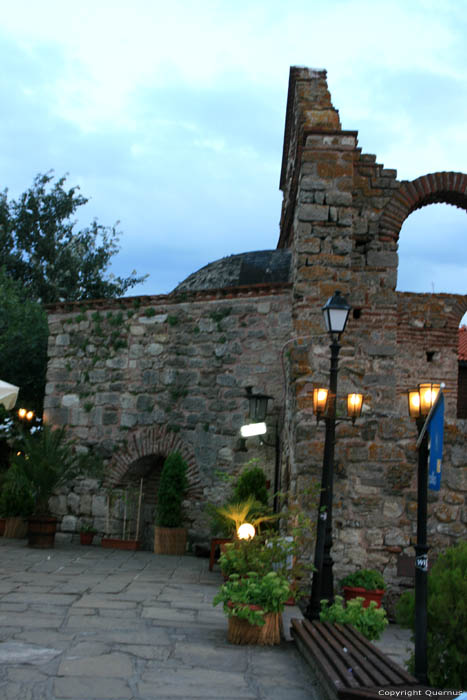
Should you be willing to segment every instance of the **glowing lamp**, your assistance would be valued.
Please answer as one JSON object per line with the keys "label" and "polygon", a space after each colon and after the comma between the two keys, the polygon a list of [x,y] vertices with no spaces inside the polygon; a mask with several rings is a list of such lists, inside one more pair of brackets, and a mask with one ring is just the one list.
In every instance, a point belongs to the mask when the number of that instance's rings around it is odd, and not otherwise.
{"label": "glowing lamp", "polygon": [[352,419],[353,423],[361,414],[363,402],[363,395],[358,393],[352,393],[347,395],[347,410],[348,416]]}
{"label": "glowing lamp", "polygon": [[18,411],[18,415],[20,419],[24,419],[26,416],[27,410],[24,408],[20,408]]}
{"label": "glowing lamp", "polygon": [[408,393],[409,413],[410,417],[415,418],[423,417],[428,415],[435,401],[440,388],[440,384],[428,383],[422,383],[418,385],[418,389],[410,391]]}
{"label": "glowing lamp", "polygon": [[316,416],[320,416],[325,412],[328,400],[329,390],[324,388],[315,388],[313,391],[313,411]]}
{"label": "glowing lamp", "polygon": [[242,438],[254,437],[253,436],[265,434],[267,432],[267,428],[266,423],[262,422],[258,423],[252,423],[243,425],[240,430]]}
{"label": "glowing lamp", "polygon": [[31,421],[34,417],[34,412],[32,411],[28,411],[25,416],[28,421]]}
{"label": "glowing lamp", "polygon": [[246,539],[244,540],[252,539],[255,535],[255,529],[253,525],[249,523],[242,523],[237,530],[237,535],[239,539]]}

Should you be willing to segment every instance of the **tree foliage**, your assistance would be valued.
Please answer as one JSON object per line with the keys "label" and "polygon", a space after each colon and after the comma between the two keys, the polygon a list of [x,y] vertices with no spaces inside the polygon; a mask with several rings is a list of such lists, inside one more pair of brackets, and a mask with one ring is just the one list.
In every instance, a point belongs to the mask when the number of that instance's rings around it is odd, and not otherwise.
{"label": "tree foliage", "polygon": [[115,277],[108,273],[111,260],[119,250],[119,235],[115,227],[102,226],[95,220],[87,227],[78,230],[76,220],[77,211],[89,201],[80,194],[78,187],[66,188],[66,176],[55,180],[52,172],[36,175],[31,187],[15,200],[9,200],[7,189],[0,196],[0,378],[21,387],[20,399],[39,411],[42,403],[46,369],[47,326],[46,315],[39,304],[121,296],[128,290],[145,279],[132,272],[128,277]]}
{"label": "tree foliage", "polygon": [[66,188],[66,175],[54,182],[53,172],[36,175],[31,187],[16,200],[8,201],[7,190],[0,194],[0,265],[5,267],[7,274],[24,285],[28,298],[44,303],[120,296],[145,278],[135,276],[134,272],[127,278],[106,276],[111,259],[119,250],[119,235],[115,227],[102,226],[95,220],[86,228],[77,231],[75,216],[79,208],[85,205],[88,200],[80,194],[78,187]]}
{"label": "tree foliage", "polygon": [[44,389],[47,357],[47,349],[48,327],[46,314],[41,305],[28,299],[25,291],[19,283],[9,277],[4,270],[0,268],[0,379],[20,387],[20,401],[36,411],[40,411]]}

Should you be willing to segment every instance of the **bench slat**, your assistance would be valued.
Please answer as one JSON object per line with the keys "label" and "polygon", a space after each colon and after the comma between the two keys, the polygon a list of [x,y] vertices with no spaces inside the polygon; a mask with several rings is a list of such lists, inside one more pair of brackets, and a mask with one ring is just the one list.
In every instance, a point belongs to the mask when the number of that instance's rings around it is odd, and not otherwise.
{"label": "bench slat", "polygon": [[[328,660],[326,656],[322,654],[320,648],[305,628],[301,620],[292,619],[291,624],[292,635],[296,640],[299,646],[309,662],[319,672],[324,676],[326,681],[333,687],[334,691],[338,691],[345,688],[345,684]],[[353,687],[357,688],[358,684],[352,679],[354,684]]]}
{"label": "bench slat", "polygon": [[324,623],[325,626],[335,638],[341,647],[347,649],[346,655],[349,659],[349,663],[354,669],[359,668],[366,678],[360,685],[370,687],[387,685],[391,680],[378,665],[373,664],[368,658],[367,648],[362,645],[359,648],[349,636],[345,634],[345,631],[342,626],[329,623]]}
{"label": "bench slat", "polygon": [[336,637],[331,625],[315,621],[311,622],[305,620],[303,624],[308,630],[312,628],[317,639],[323,640],[325,648],[329,658],[333,665],[339,664],[339,668],[344,670],[344,681],[349,685],[348,679],[353,678],[357,682],[358,686],[371,687],[375,685],[374,681],[364,670],[359,662],[357,657],[352,657],[350,653],[344,651],[345,643],[343,646]]}
{"label": "bench slat", "polygon": [[357,630],[353,626],[337,624],[336,626],[345,633],[348,638],[352,640],[354,644],[360,643],[367,651],[372,663],[377,664],[380,669],[384,667],[384,673],[390,674],[391,678],[389,685],[400,685],[404,684],[409,685],[419,684],[418,680],[408,672],[387,656],[379,649],[373,645]]}
{"label": "bench slat", "polygon": [[373,685],[385,686],[386,685],[399,685],[408,682],[402,669],[398,669],[403,673],[397,673],[387,662],[390,660],[386,658],[380,659],[374,652],[374,647],[367,640],[363,641],[357,638],[353,633],[353,628],[346,625],[336,624],[336,634],[340,634],[344,642],[352,649],[354,654],[361,659],[363,665],[373,679]]}

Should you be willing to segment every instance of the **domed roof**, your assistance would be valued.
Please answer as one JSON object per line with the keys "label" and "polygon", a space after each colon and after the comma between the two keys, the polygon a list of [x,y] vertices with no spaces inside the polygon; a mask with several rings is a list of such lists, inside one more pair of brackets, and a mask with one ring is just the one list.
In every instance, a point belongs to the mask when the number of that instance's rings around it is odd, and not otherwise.
{"label": "domed roof", "polygon": [[225,288],[226,287],[245,286],[264,283],[282,283],[290,281],[291,252],[288,248],[279,249],[250,252],[225,257],[210,263],[188,277],[177,286],[174,291],[194,291]]}

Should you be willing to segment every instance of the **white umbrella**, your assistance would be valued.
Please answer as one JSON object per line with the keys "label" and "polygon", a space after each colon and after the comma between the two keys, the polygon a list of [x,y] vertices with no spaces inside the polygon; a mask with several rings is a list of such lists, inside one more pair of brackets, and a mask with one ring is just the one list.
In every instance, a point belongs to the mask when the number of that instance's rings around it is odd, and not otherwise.
{"label": "white umbrella", "polygon": [[13,385],[6,382],[0,380],[0,403],[6,408],[4,409],[10,410],[14,408],[17,398],[19,390],[19,387]]}

